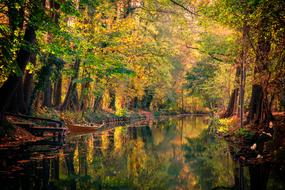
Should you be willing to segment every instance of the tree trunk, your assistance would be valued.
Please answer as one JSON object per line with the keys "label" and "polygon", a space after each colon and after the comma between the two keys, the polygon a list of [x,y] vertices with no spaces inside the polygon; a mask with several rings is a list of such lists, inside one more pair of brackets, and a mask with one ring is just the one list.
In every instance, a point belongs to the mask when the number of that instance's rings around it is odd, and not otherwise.
{"label": "tree trunk", "polygon": [[[33,75],[27,71],[25,72],[24,83],[24,95],[25,103],[28,107],[30,104],[32,94],[33,86]],[[32,54],[30,58],[30,62],[34,65],[36,64],[36,55],[34,54]]]}
{"label": "tree trunk", "polygon": [[259,119],[261,110],[262,108],[262,98],[263,100],[262,86],[258,85],[253,85],[252,88],[252,93],[250,101],[249,109],[249,113],[247,118],[249,122],[250,121],[254,121]]}
{"label": "tree trunk", "polygon": [[101,110],[102,105],[103,95],[101,92],[100,94],[96,96],[93,107],[93,111],[95,112],[99,110]]}
{"label": "tree trunk", "polygon": [[139,106],[138,103],[139,105],[139,101],[138,97],[134,97],[133,104],[133,109],[136,110],[140,107]]}
{"label": "tree trunk", "polygon": [[90,86],[90,82],[87,82],[81,85],[81,89],[80,104],[80,110],[82,111],[86,111],[88,106],[88,91]]}
{"label": "tree trunk", "polygon": [[252,93],[250,102],[250,106],[249,113],[247,117],[247,122],[253,122],[257,125],[268,121],[272,117],[270,104],[268,100],[268,84],[270,77],[268,74],[269,60],[269,53],[271,48],[271,44],[270,40],[271,36],[266,35],[265,31],[263,27],[267,20],[262,20],[259,24],[258,44],[256,52],[256,61],[254,70],[254,74],[255,78],[258,76],[256,80],[259,83],[252,85]]}
{"label": "tree trunk", "polygon": [[43,100],[43,92],[39,91],[33,93],[36,93],[35,98],[35,100],[32,99],[31,102],[32,100],[31,104],[29,108],[29,113],[31,113],[32,109],[33,102],[34,102],[34,106],[37,111],[38,107],[39,109],[41,105]]}
{"label": "tree trunk", "polygon": [[[49,55],[43,55],[41,58],[41,62],[44,64],[40,70],[38,74],[38,78],[39,78],[32,92],[31,98],[30,99],[30,103],[28,107],[28,113],[30,114],[32,110],[32,107],[34,103],[35,100],[36,102],[35,107],[38,108],[43,105],[44,106],[48,105],[48,103],[46,102],[48,98],[48,96],[45,91],[47,90],[48,86],[50,83],[49,79],[51,71],[51,68],[53,63]],[[37,96],[41,95],[41,97],[39,97]]]}
{"label": "tree trunk", "polygon": [[147,89],[145,91],[145,95],[143,96],[142,103],[142,108],[146,110],[149,110],[150,108],[151,103],[153,99],[153,90]]}
{"label": "tree trunk", "polygon": [[[23,47],[19,50],[16,61],[18,65],[19,69],[21,73],[20,76],[15,74],[11,74],[0,89],[0,95],[1,99],[0,104],[0,111],[2,112],[7,111],[14,112],[18,110],[22,113],[26,113],[27,111],[27,107],[26,107],[24,102],[24,98],[18,98],[14,101],[18,101],[18,107],[13,106],[15,105],[10,106],[9,104],[11,101],[16,92],[21,93],[18,95],[23,96],[23,90],[22,92],[23,86],[23,81],[22,81],[25,68],[29,60],[31,53],[30,49],[28,49]],[[24,37],[24,42],[29,46],[34,44],[36,39],[36,36],[34,28],[30,26],[27,26]]]}
{"label": "tree trunk", "polygon": [[23,81],[24,80],[19,81],[19,84],[16,90],[10,103],[10,109],[9,107],[10,112],[21,113],[26,114],[27,112],[27,106],[25,102],[24,94],[24,90]]}
{"label": "tree trunk", "polygon": [[75,81],[78,77],[79,72],[80,60],[78,58],[75,60],[74,69],[74,74],[71,78],[70,84],[68,88],[68,90],[63,103],[61,107],[61,110],[68,110],[66,109],[73,110],[77,110],[78,108],[78,95],[76,87],[77,87],[77,83]]}
{"label": "tree trunk", "polygon": [[222,115],[222,118],[227,118],[232,116],[236,114],[237,114],[238,102],[239,92],[238,94],[239,90],[239,86],[240,82],[239,77],[240,79],[241,70],[239,66],[237,67],[236,68],[235,81],[235,85],[236,87],[231,94],[231,95],[226,112]]}
{"label": "tree trunk", "polygon": [[285,111],[285,91],[284,87],[281,91],[280,96],[280,111]]}
{"label": "tree trunk", "polygon": [[138,102],[139,102],[137,97],[131,98],[130,96],[130,101],[128,105],[128,109],[133,110],[137,110],[138,108]]}
{"label": "tree trunk", "polygon": [[109,90],[110,102],[108,107],[112,109],[113,110],[115,110],[115,102],[116,96],[115,98],[116,95],[113,89],[111,89]]}
{"label": "tree trunk", "polygon": [[[52,89],[52,83],[50,79],[51,71],[53,63],[55,66],[58,59],[53,55],[49,54],[47,58],[48,68],[49,66],[49,72],[46,74],[45,79],[44,97],[43,106],[50,107],[52,106],[53,94],[54,91]],[[59,13],[59,4],[54,1],[55,0],[51,0],[49,1],[45,1],[44,4],[45,8],[51,10],[52,10],[50,16],[56,25],[58,25]],[[53,37],[51,33],[48,33],[47,36],[47,43],[52,43],[52,37]],[[61,97],[56,97],[59,98]],[[58,104],[58,99],[57,102]],[[49,3],[49,7],[48,5]]]}
{"label": "tree trunk", "polygon": [[235,88],[232,93],[230,98],[226,112],[222,115],[222,118],[227,118],[233,116],[235,114],[237,107],[238,96],[239,88]]}
{"label": "tree trunk", "polygon": [[49,78],[49,75],[45,85],[44,91],[44,95],[43,106],[50,107],[52,106],[52,89],[51,82]]}
{"label": "tree trunk", "polygon": [[55,83],[54,86],[54,91],[53,102],[55,107],[58,108],[59,108],[60,104],[61,104],[62,88],[62,78],[61,73],[59,77],[58,75],[58,78]]}
{"label": "tree trunk", "polygon": [[271,103],[268,99],[268,94],[264,88],[260,85],[259,84],[255,84],[252,88],[252,94],[250,102],[250,106],[249,113],[247,117],[247,123],[252,122],[257,125],[260,124],[264,124],[269,122],[269,121],[274,119],[271,109],[272,104]]}
{"label": "tree trunk", "polygon": [[[247,38],[249,30],[249,27],[246,20],[244,20],[242,34],[243,34],[242,39],[242,49],[240,59],[240,68],[241,72],[240,76],[240,110],[239,114],[240,120],[240,127],[243,127],[244,108],[244,100],[245,76],[245,68],[247,60],[248,44],[248,40]],[[248,14],[246,10],[244,14]]]}

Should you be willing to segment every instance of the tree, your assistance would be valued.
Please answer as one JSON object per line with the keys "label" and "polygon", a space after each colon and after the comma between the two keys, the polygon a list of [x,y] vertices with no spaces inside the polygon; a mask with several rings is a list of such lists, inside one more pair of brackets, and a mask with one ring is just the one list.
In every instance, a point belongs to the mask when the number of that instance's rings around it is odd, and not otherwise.
{"label": "tree", "polygon": [[[280,16],[284,13],[284,2],[279,1],[274,3],[270,1],[252,1],[240,2],[228,0],[218,0],[211,3],[201,5],[201,10],[208,10],[203,13],[215,19],[219,22],[232,27],[241,32],[241,40],[242,42],[240,52],[240,63],[244,65],[246,69],[254,68],[254,82],[252,86],[251,100],[249,106],[248,122],[253,122],[257,124],[260,124],[269,120],[272,119],[271,108],[275,96],[280,93],[275,87],[280,86],[281,82],[276,82],[284,73],[276,68],[280,68],[282,53],[278,47],[283,47],[282,42],[283,36],[280,31],[284,31],[284,25]],[[252,64],[246,64],[250,60],[254,60]],[[245,81],[243,76],[241,82]],[[241,107],[243,104],[241,101]]]}

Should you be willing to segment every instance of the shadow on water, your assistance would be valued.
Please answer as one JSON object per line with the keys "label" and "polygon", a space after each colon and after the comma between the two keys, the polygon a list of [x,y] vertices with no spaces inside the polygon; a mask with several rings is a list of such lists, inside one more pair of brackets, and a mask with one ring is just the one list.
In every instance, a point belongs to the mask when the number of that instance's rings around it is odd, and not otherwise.
{"label": "shadow on water", "polygon": [[145,126],[130,127],[126,126],[118,126],[111,130],[98,133],[75,136],[69,136],[65,144],[61,145],[44,143],[15,150],[0,150],[0,177],[1,189],[117,189],[206,189],[267,189],[282,189],[284,185],[277,182],[270,170],[270,164],[251,166],[244,166],[232,159],[227,143],[207,133],[208,118],[188,116],[184,118],[171,118],[161,121],[154,121]]}

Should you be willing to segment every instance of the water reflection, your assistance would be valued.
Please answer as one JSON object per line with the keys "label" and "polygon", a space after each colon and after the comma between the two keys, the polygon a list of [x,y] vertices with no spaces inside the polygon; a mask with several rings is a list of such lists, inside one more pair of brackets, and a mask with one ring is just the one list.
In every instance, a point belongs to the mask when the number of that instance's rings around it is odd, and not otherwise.
{"label": "water reflection", "polygon": [[[249,184],[265,178],[254,175],[260,171],[265,174],[265,169],[259,168],[246,168],[233,161],[228,147],[226,143],[207,133],[208,118],[202,117],[186,117],[184,118],[170,118],[160,121],[154,121],[152,125],[140,126],[118,126],[112,130],[98,133],[69,137],[66,144],[60,147],[52,145],[27,147],[13,152],[2,150],[0,167],[1,189],[124,189],[207,189],[249,189]],[[251,189],[266,187],[266,183],[258,186],[251,185]]]}
{"label": "water reflection", "polygon": [[228,151],[225,151],[225,146],[226,148],[225,142],[215,142],[215,139],[211,136],[208,135],[206,130],[204,130],[199,137],[193,139],[189,138],[187,143],[185,146],[185,153],[186,151],[185,157],[189,166],[191,172],[196,174],[196,183],[193,184],[192,188],[210,189],[218,187],[224,187],[233,186],[234,178],[233,171],[226,168],[233,168],[233,163],[230,158]]}

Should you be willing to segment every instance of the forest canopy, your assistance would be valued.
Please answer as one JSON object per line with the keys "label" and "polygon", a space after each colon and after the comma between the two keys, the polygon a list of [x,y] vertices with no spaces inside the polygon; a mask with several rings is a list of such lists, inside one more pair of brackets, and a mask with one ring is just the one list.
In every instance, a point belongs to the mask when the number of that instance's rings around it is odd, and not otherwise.
{"label": "forest canopy", "polygon": [[1,59],[0,78],[1,112],[10,112],[30,114],[43,107],[64,111],[89,111],[93,112],[108,111],[120,116],[126,115],[128,112],[140,110],[153,111],[203,112],[216,111],[223,112],[224,118],[240,113],[247,113],[247,121],[268,120],[273,110],[284,110],[284,74],[285,70],[284,58],[285,34],[284,29],[285,5],[284,1],[256,0],[241,1],[227,0],[200,1],[178,0],[65,0],[61,1],[53,0],[36,1],[18,0],[2,0],[0,4],[0,34],[1,42],[0,55]]}

